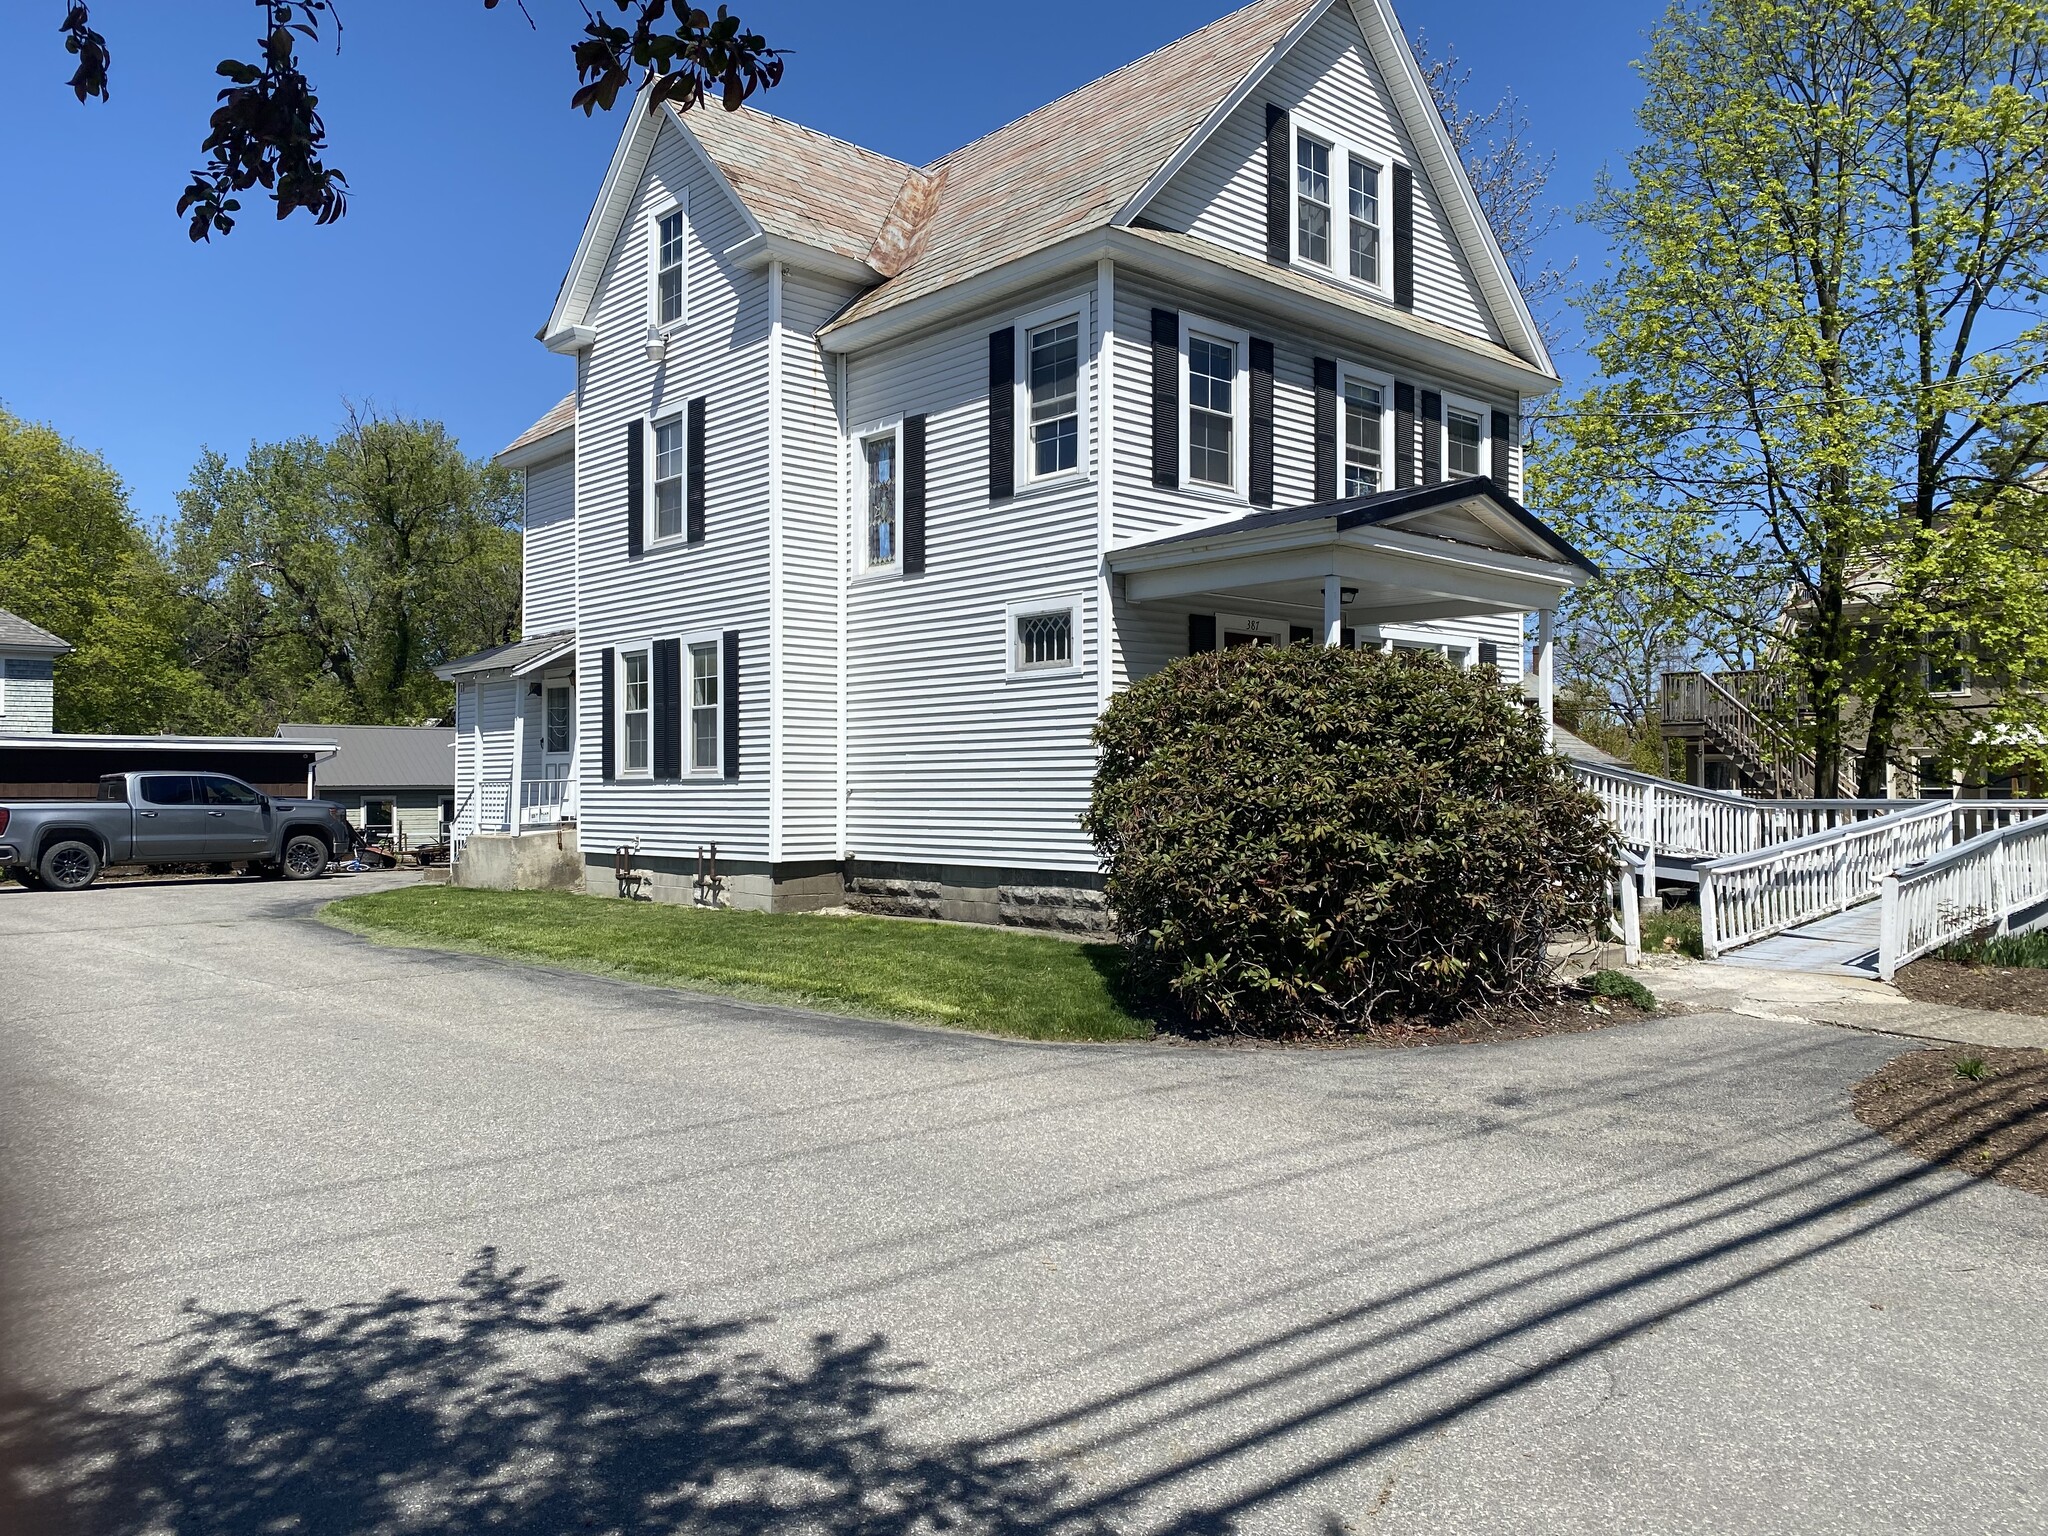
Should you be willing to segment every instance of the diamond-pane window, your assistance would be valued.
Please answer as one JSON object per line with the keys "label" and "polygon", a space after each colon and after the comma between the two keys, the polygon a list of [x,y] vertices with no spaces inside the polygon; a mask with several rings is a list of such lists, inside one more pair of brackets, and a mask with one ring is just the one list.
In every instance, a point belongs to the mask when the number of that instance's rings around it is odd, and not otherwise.
{"label": "diamond-pane window", "polygon": [[1072,663],[1073,627],[1072,610],[1063,608],[1052,612],[1018,616],[1016,620],[1016,670],[1023,671],[1071,667]]}

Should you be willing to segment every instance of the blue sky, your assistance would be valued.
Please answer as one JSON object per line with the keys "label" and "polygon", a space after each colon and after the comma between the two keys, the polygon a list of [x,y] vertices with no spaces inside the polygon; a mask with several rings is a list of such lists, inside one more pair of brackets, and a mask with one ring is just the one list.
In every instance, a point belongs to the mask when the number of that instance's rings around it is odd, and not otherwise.
{"label": "blue sky", "polygon": [[[617,115],[587,121],[565,105],[574,83],[567,48],[581,16],[573,0],[526,0],[537,34],[511,3],[486,13],[480,0],[346,0],[340,54],[325,46],[309,60],[338,164],[353,188],[348,217],[324,230],[299,216],[281,226],[254,200],[232,236],[194,247],[173,211],[211,110],[216,60],[252,53],[256,10],[242,0],[93,0],[93,18],[113,48],[112,103],[78,106],[64,86],[70,68],[56,31],[63,0],[12,0],[0,9],[1,289],[15,296],[0,336],[0,403],[103,454],[126,481],[144,518],[165,520],[203,445],[238,457],[253,441],[332,431],[348,399],[446,422],[471,453],[494,452],[571,386],[571,366],[535,342],[618,132]],[[875,5],[739,0],[739,14],[792,53],[787,79],[762,106],[915,163],[923,163],[1223,13],[1230,0],[1036,0],[1028,6],[897,0]],[[1552,191],[1568,207],[1584,201],[1602,165],[1619,166],[1632,140],[1637,58],[1660,7],[1609,0],[1539,11],[1498,0],[1402,13],[1469,65],[1475,102],[1513,86],[1558,165]],[[1551,244],[1588,274],[1601,260],[1593,233],[1568,223]]]}

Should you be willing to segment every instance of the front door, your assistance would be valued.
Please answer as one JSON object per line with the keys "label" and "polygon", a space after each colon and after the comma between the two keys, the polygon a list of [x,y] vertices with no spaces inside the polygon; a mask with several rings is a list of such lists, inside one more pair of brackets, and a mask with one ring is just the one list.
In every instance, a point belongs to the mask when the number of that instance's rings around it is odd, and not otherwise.
{"label": "front door", "polygon": [[550,680],[544,685],[542,715],[543,745],[541,775],[547,786],[545,808],[548,817],[559,816],[563,811],[563,797],[571,766],[574,741],[574,684],[565,680]]}

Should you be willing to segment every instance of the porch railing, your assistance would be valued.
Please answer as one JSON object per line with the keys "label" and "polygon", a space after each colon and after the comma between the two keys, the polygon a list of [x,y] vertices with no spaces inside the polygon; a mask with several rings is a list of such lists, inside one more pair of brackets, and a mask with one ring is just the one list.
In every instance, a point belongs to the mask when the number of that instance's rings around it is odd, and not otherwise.
{"label": "porch railing", "polygon": [[[1900,967],[1947,944],[1990,928],[2006,932],[2015,913],[2048,903],[2048,805],[2037,802],[1996,802],[1970,805],[1967,812],[1983,812],[1994,807],[2007,814],[1980,832],[1916,865],[1889,873],[1882,882],[1879,958],[1879,975],[1890,982]],[[1955,830],[1961,833],[1966,809],[1958,802]]]}
{"label": "porch railing", "polygon": [[573,814],[572,779],[562,776],[522,781],[520,788],[520,827],[555,825]]}

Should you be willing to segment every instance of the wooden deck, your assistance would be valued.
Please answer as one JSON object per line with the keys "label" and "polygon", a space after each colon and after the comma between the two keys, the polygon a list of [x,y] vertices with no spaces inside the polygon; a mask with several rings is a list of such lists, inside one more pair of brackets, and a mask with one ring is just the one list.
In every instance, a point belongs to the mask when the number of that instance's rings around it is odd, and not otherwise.
{"label": "wooden deck", "polygon": [[1723,953],[1719,963],[1741,966],[1871,978],[1876,978],[1882,904],[1874,898],[1841,912]]}

